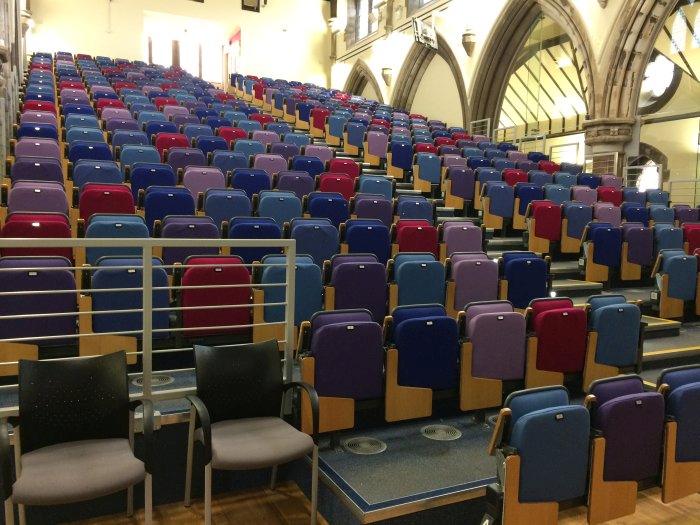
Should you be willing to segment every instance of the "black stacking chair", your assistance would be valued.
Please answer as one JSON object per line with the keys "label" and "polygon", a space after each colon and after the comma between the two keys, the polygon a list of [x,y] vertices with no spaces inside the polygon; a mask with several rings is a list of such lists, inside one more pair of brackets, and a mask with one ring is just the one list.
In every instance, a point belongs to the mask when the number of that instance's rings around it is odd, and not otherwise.
{"label": "black stacking chair", "polygon": [[[90,500],[127,489],[127,514],[133,513],[133,485],[145,481],[145,523],[152,524],[152,441],[154,424],[152,403],[148,400],[129,401],[128,381],[125,352],[119,352],[97,357],[60,361],[19,361],[19,416],[10,420],[13,424],[17,479],[12,487],[12,494],[2,494],[18,505],[20,525],[25,524],[25,505],[55,505]],[[7,424],[0,426],[0,471],[2,475],[2,489],[8,491],[11,480],[9,440]],[[143,462],[133,454],[134,432],[134,412],[139,404],[143,406],[143,427],[145,443],[145,457]],[[6,522],[14,523],[11,505],[6,511]]]}
{"label": "black stacking chair", "polygon": [[[195,357],[197,396],[191,395],[187,397],[191,404],[187,459],[185,506],[190,505],[194,440],[200,441],[204,447],[205,479],[205,524],[210,525],[212,517],[211,502],[212,469],[229,470],[248,470],[272,467],[271,488],[275,486],[277,466],[312,453],[311,524],[316,524],[318,480],[318,446],[316,440],[318,429],[318,397],[314,389],[307,384],[298,382],[283,383],[280,358],[277,340],[219,348],[195,345]],[[305,403],[310,400],[313,418],[312,436],[301,432],[283,420],[281,416],[285,393],[292,388],[304,390]]]}

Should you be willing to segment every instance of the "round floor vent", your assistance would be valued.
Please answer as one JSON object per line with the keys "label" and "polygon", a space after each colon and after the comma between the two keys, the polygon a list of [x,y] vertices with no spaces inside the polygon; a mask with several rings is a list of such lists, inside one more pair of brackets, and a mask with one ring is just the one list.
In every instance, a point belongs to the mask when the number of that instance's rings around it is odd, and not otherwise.
{"label": "round floor vent", "polygon": [[370,455],[379,454],[385,451],[387,447],[385,443],[381,440],[369,437],[353,437],[342,442],[343,448],[348,452],[359,455]]}
{"label": "round floor vent", "polygon": [[[170,375],[162,374],[153,374],[151,377],[151,382],[153,387],[168,385],[174,383],[174,377]],[[132,384],[139,387],[143,387],[143,376],[140,376],[132,380]]]}
{"label": "round floor vent", "polygon": [[421,429],[422,435],[429,439],[439,441],[451,441],[459,439],[463,434],[455,427],[448,425],[435,424],[426,426]]}

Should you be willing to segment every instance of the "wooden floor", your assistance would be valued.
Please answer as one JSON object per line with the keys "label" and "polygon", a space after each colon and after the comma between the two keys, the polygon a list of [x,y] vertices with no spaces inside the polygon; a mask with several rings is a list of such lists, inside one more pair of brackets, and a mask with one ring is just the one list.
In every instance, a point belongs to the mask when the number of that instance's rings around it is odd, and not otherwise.
{"label": "wooden floor", "polygon": [[[218,496],[213,499],[213,524],[260,525],[308,525],[310,515],[310,502],[294,483],[279,484],[276,490],[258,490]],[[204,523],[203,500],[194,500],[192,507],[186,508],[181,502],[157,507],[154,511],[154,524],[191,524]],[[93,519],[75,523],[82,525],[134,525],[143,523],[143,510],[139,510],[132,519],[121,515]],[[318,525],[327,525],[326,521],[319,515]]]}
{"label": "wooden floor", "polygon": [[[661,490],[657,487],[640,492],[638,496],[636,511],[634,515],[606,522],[606,525],[700,525],[700,493],[666,505],[661,502]],[[586,508],[581,508],[567,510],[560,514],[559,525],[582,525],[586,523]]]}
{"label": "wooden floor", "polygon": [[[214,498],[213,517],[213,524],[280,525],[305,525],[309,523],[309,501],[293,482],[279,485],[277,490],[252,491],[221,496]],[[639,493],[636,513],[628,517],[608,522],[606,525],[700,525],[700,493],[668,505],[661,504],[659,488],[653,488]],[[158,507],[154,512],[154,522],[161,524],[190,524],[203,523],[203,506],[201,500],[196,500],[191,508],[185,508],[181,503],[177,503]],[[99,518],[75,523],[81,525],[134,525],[143,523],[143,512],[139,510],[131,520],[123,515]],[[582,525],[586,523],[586,508],[578,508],[565,511],[560,514],[559,525]],[[327,525],[326,521],[319,515],[319,525]]]}

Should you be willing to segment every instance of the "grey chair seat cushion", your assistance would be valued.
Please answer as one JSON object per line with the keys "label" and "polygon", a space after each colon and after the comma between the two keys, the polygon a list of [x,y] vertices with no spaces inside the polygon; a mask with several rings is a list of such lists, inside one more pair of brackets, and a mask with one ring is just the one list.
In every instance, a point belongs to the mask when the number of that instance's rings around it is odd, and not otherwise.
{"label": "grey chair seat cushion", "polygon": [[20,476],[13,486],[13,498],[16,503],[31,505],[50,505],[68,503],[93,499],[122,490],[143,480],[145,476],[144,464],[134,456],[127,439],[99,439],[63,443],[41,448],[22,455],[21,462],[22,467]]}
{"label": "grey chair seat cushion", "polygon": [[[254,418],[222,421],[212,424],[212,468],[224,470],[245,470],[263,468],[285,463],[309,454],[313,448],[313,441],[310,436],[297,430],[280,418],[272,417]],[[201,432],[198,430],[196,438],[201,439]]]}

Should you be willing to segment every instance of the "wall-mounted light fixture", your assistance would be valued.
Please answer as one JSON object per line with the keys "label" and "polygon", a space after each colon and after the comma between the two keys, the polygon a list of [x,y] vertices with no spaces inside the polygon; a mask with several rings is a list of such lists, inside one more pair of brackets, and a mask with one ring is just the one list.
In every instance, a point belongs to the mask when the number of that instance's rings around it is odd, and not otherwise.
{"label": "wall-mounted light fixture", "polygon": [[462,36],[462,44],[464,48],[467,55],[471,57],[474,51],[476,43],[476,35],[471,29],[466,29]]}
{"label": "wall-mounted light fixture", "polygon": [[390,86],[392,81],[393,75],[393,69],[389,67],[384,67],[386,68],[382,68],[382,77],[384,81],[387,86]]}

